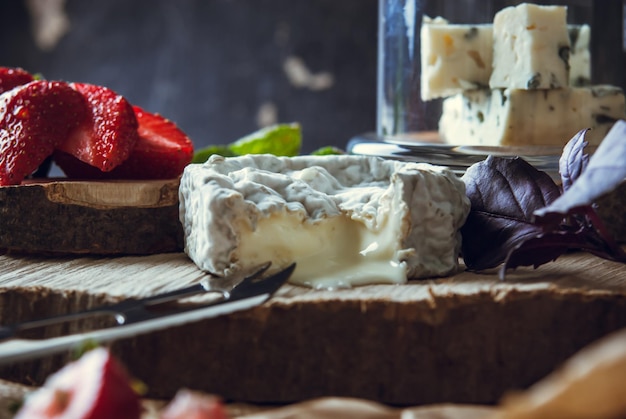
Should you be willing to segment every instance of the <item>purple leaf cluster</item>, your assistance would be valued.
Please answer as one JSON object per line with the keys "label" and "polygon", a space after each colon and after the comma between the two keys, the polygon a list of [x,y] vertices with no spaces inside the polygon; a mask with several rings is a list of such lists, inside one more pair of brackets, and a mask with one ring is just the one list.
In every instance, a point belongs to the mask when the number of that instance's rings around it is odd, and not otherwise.
{"label": "purple leaf cluster", "polygon": [[609,260],[626,262],[626,253],[615,241],[594,209],[594,203],[599,197],[616,189],[620,183],[626,180],[626,122],[618,120],[591,158],[585,151],[587,144],[585,137],[587,130],[580,131],[566,145],[558,163],[562,186],[558,186],[549,175],[538,170],[521,158],[506,158],[490,156],[485,160],[470,167],[463,177],[472,208],[462,231],[462,254],[467,270],[478,271],[500,266],[500,277],[504,278],[506,271],[521,266],[539,266],[554,260],[570,250],[582,250]]}

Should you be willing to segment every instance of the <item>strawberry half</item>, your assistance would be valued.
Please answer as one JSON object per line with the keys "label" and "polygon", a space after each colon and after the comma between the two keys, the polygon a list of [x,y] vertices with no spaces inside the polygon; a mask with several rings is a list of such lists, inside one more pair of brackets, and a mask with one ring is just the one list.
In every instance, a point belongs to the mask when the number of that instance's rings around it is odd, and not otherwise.
{"label": "strawberry half", "polygon": [[27,397],[24,404],[17,414],[15,419],[56,418],[109,419],[139,419],[141,415],[141,401],[137,393],[133,390],[130,379],[126,371],[110,353],[106,348],[96,348],[83,355],[79,360],[67,365],[47,379],[43,387]]}
{"label": "strawberry half", "polygon": [[87,109],[83,96],[63,82],[34,81],[6,92],[0,95],[0,185],[19,185],[25,177],[33,172],[76,127],[85,119]]}
{"label": "strawberry half", "polygon": [[66,153],[55,153],[55,161],[68,177],[87,179],[169,179],[178,177],[182,172],[185,166],[190,163],[193,156],[193,144],[186,134],[182,131],[172,122],[157,114],[147,112],[136,106],[133,108],[139,125],[138,129],[139,137],[127,160],[109,172],[102,172],[79,161]]}
{"label": "strawberry half", "polygon": [[89,117],[57,148],[104,172],[110,171],[127,159],[138,138],[137,128],[138,124],[132,107],[124,97],[105,87],[84,83],[70,83],[71,87],[84,96],[89,106]]}
{"label": "strawberry half", "polygon": [[30,73],[20,68],[0,67],[0,94],[10,90],[18,86],[24,85],[34,80],[34,77]]}
{"label": "strawberry half", "polygon": [[145,111],[137,106],[133,106],[139,125],[139,140],[127,161],[122,164],[119,171],[130,177],[143,175],[151,179],[161,179],[174,178],[180,175],[192,159],[194,150],[192,142],[186,134],[171,121],[159,115]]}

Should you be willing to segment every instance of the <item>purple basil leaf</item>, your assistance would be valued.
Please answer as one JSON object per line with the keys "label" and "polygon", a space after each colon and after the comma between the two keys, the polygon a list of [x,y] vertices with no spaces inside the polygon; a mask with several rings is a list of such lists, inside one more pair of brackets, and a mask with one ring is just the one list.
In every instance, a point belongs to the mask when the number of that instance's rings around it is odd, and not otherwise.
{"label": "purple basil leaf", "polygon": [[526,239],[512,248],[507,257],[499,272],[500,279],[504,279],[507,269],[514,269],[520,266],[532,266],[536,268],[541,265],[555,260],[570,249],[577,248],[584,242],[584,237],[572,232],[558,230],[558,231],[543,233]]}
{"label": "purple basil leaf", "polygon": [[575,230],[562,226],[560,230],[549,231],[524,240],[512,249],[500,270],[500,278],[503,279],[507,269],[514,269],[520,266],[528,266],[532,265],[536,268],[541,265],[552,261],[570,250],[583,250],[605,259],[621,262],[626,262],[626,252],[610,237],[606,237],[602,228],[596,228],[602,222],[591,207],[579,207],[571,211],[588,220],[588,223],[582,224]]}
{"label": "purple basil leaf", "polygon": [[557,199],[546,207],[535,211],[536,223],[549,224],[557,223],[571,208],[589,206],[599,197],[616,189],[618,185],[626,179],[626,162],[624,158],[626,154],[626,122],[621,120],[616,122],[612,128],[600,144],[598,148],[591,158],[585,170],[567,190]]}
{"label": "purple basil leaf", "polygon": [[462,252],[466,267],[471,270],[480,270],[495,267],[503,262],[511,249],[530,237],[533,237],[542,232],[542,227],[533,224],[534,211],[552,203],[560,194],[560,189],[546,173],[539,171],[521,158],[505,158],[490,156],[485,160],[472,165],[463,176],[467,194],[473,206],[466,222],[461,231],[463,237]]}
{"label": "purple basil leaf", "polygon": [[491,213],[471,210],[462,231],[463,242],[462,247],[462,255],[467,269],[474,271],[492,268],[501,264],[506,258],[509,250],[518,246],[527,239],[538,235],[542,233],[542,228],[526,221],[502,216]]}
{"label": "purple basil leaf", "polygon": [[626,252],[622,248],[614,239],[593,207],[590,205],[573,208],[569,210],[568,216],[575,216],[586,237],[588,243],[593,243],[596,245],[585,247],[579,249],[588,251],[600,257],[613,261],[626,262]]}
{"label": "purple basil leaf", "polygon": [[589,144],[585,139],[588,129],[585,129],[578,132],[566,145],[559,160],[559,172],[561,177],[563,190],[565,191],[569,189],[569,188],[585,169],[589,161],[589,155],[585,151],[585,147]]}

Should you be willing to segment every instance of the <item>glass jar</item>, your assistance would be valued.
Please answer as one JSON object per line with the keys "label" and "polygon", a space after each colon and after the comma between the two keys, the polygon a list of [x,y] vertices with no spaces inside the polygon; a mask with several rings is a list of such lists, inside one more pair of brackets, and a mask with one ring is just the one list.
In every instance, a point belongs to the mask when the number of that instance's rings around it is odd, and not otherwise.
{"label": "glass jar", "polygon": [[[377,134],[379,138],[401,137],[419,141],[442,142],[442,137],[438,132],[445,97],[422,100],[421,77],[422,73],[420,33],[423,19],[441,16],[451,23],[476,25],[492,23],[495,14],[503,8],[523,3],[504,0],[379,0],[379,31],[377,99]],[[589,46],[591,57],[591,80],[593,84],[610,84],[623,88],[625,83],[622,18],[622,0],[572,0],[568,1],[536,1],[541,5],[567,5],[567,26],[586,24],[591,28],[591,39]],[[528,118],[527,123],[532,124],[534,119]]]}

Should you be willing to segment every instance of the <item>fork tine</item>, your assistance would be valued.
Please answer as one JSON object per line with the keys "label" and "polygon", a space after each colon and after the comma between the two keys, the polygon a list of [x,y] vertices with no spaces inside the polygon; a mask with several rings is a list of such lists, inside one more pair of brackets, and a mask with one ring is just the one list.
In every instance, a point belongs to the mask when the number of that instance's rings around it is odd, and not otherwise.
{"label": "fork tine", "polygon": [[251,274],[244,278],[242,282],[256,279],[263,275],[269,268],[272,264],[271,260],[262,265]]}
{"label": "fork tine", "polygon": [[284,284],[291,275],[295,269],[296,265],[297,264],[293,263],[281,271],[280,271],[266,278],[255,280],[256,278],[248,277],[231,291],[229,296],[231,300],[235,299],[246,298],[251,295],[263,293],[273,294],[280,286]]}
{"label": "fork tine", "polygon": [[60,315],[51,317],[32,320],[5,326],[0,325],[0,341],[14,337],[19,331],[68,322],[74,320],[84,319],[101,315],[113,315],[125,319],[120,324],[124,324],[149,317],[147,308],[197,294],[213,292],[221,293],[224,301],[232,299],[233,295],[233,288],[238,289],[241,284],[245,283],[241,290],[235,293],[236,299],[246,298],[258,293],[274,292],[289,276],[293,270],[288,269],[254,283],[268,270],[272,263],[268,262],[258,266],[241,280],[235,275],[230,281],[214,286],[209,282],[194,285],[181,289],[137,300],[126,300],[116,303],[93,308],[88,310]]}
{"label": "fork tine", "polygon": [[271,260],[262,264],[257,265],[252,268],[237,272],[230,275],[220,276],[208,275],[203,278],[201,282],[206,291],[209,291],[222,293],[225,298],[227,298],[235,287],[241,283],[247,280],[259,278],[261,276],[268,270],[272,263]]}

